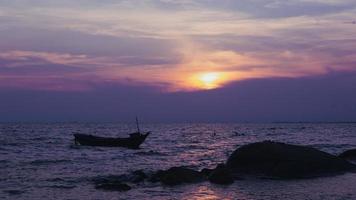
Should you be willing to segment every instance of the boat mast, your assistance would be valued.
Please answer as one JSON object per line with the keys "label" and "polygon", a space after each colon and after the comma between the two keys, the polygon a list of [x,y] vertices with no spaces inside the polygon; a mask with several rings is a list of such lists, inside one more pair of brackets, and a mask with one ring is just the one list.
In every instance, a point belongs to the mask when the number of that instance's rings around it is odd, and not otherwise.
{"label": "boat mast", "polygon": [[138,133],[140,133],[139,125],[137,115],[136,117],[136,121],[137,129]]}

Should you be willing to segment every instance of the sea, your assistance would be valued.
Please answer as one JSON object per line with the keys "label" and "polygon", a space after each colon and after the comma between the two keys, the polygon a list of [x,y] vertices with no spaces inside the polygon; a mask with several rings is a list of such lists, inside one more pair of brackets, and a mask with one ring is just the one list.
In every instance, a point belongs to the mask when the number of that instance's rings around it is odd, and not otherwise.
{"label": "sea", "polygon": [[138,150],[119,148],[76,146],[73,140],[73,132],[93,134],[101,136],[122,137],[127,137],[129,133],[136,131],[135,124],[107,123],[0,123],[0,199],[65,199],[69,200],[82,199],[114,200],[119,199],[140,199],[161,200],[165,199],[190,200],[240,199],[245,200],[307,199],[314,200],[347,200],[356,199],[356,173],[350,173],[334,176],[318,178],[295,180],[287,180],[251,179],[237,180],[231,185],[223,186],[205,182],[175,186],[164,186],[159,183],[144,182],[130,185],[132,189],[125,192],[112,192],[95,189],[93,181],[99,178],[115,176],[129,173],[136,170],[142,170],[149,173],[162,169],[167,169],[174,166],[184,166],[198,170],[205,168],[214,168],[217,164],[225,162],[230,154],[236,149],[245,144],[267,140],[310,146],[329,153],[337,155],[347,149],[356,148],[356,123],[271,123],[265,124],[243,123],[190,123],[168,124],[141,124],[142,131],[153,131]]}

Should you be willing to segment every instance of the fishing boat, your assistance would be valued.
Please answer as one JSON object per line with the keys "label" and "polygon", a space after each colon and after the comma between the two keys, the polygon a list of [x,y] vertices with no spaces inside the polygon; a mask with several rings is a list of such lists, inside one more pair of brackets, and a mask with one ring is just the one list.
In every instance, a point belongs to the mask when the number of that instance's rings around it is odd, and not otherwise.
{"label": "fishing boat", "polygon": [[147,137],[151,132],[141,133],[139,127],[137,118],[136,117],[137,130],[138,128],[137,132],[131,133],[129,137],[125,138],[102,137],[87,134],[75,133],[74,136],[74,141],[76,145],[94,146],[111,147],[123,147],[133,149],[138,149],[140,145],[144,142]]}

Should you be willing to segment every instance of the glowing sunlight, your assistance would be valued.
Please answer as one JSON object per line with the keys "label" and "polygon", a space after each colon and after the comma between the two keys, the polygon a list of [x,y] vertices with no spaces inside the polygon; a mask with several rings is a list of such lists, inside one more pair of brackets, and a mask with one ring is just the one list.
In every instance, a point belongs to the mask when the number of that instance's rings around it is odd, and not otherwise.
{"label": "glowing sunlight", "polygon": [[214,72],[207,72],[205,73],[199,74],[195,79],[195,85],[197,88],[206,89],[213,89],[218,87],[221,86],[222,82],[224,82],[226,78],[225,77],[222,73]]}
{"label": "glowing sunlight", "polygon": [[216,88],[217,86],[217,82],[219,78],[219,74],[217,73],[209,72],[211,73],[206,73],[200,76],[200,80],[203,84],[204,88],[209,89]]}

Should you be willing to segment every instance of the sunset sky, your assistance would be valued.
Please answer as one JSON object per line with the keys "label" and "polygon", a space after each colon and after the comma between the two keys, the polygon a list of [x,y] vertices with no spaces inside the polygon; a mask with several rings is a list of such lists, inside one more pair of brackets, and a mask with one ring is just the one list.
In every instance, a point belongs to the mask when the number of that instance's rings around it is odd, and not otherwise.
{"label": "sunset sky", "polygon": [[121,121],[130,120],[132,116],[141,115],[148,121],[326,121],[356,121],[356,0],[197,0],[75,0],[0,0],[0,103],[1,121],[67,121],[76,120]]}

